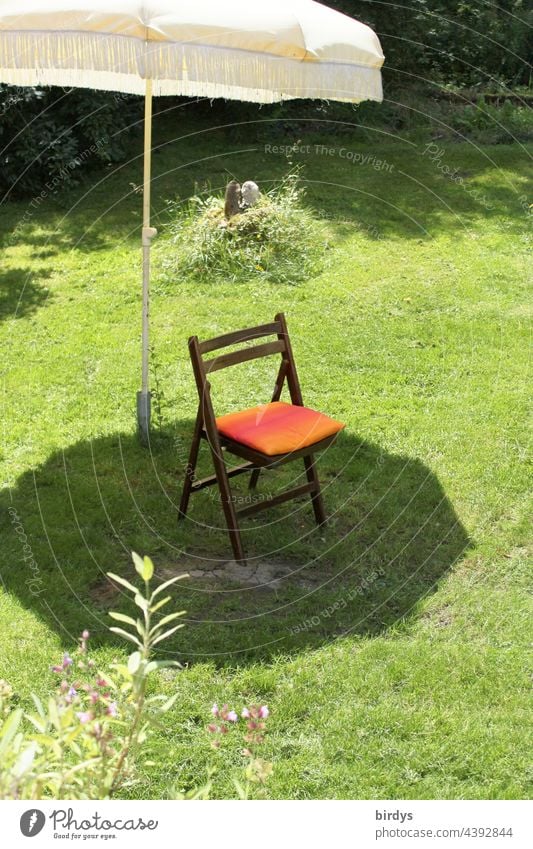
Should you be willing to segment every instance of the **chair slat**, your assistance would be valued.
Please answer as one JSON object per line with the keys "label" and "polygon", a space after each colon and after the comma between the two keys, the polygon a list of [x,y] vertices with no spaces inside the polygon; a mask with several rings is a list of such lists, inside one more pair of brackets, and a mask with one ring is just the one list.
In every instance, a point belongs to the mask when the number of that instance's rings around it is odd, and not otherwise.
{"label": "chair slat", "polygon": [[310,482],[279,494],[271,498],[263,500],[249,506],[240,509],[236,511],[239,517],[243,517],[252,515],[260,511],[283,503],[308,493],[314,492],[316,488],[314,482]]}
{"label": "chair slat", "polygon": [[201,355],[209,352],[241,342],[276,334],[281,333],[281,325],[279,321],[274,322],[229,333],[199,343],[199,348]]}
{"label": "chair slat", "polygon": [[218,370],[247,361],[266,356],[279,353],[284,353],[286,349],[285,340],[278,340],[273,342],[263,344],[222,355],[208,360],[204,360],[203,364],[207,375]]}
{"label": "chair slat", "polygon": [[[196,481],[192,485],[191,491],[195,492],[218,483],[217,476],[215,475],[211,475],[207,477]],[[254,463],[250,462],[246,462],[246,463],[227,469],[227,477],[231,478],[249,471],[253,470],[255,467]]]}

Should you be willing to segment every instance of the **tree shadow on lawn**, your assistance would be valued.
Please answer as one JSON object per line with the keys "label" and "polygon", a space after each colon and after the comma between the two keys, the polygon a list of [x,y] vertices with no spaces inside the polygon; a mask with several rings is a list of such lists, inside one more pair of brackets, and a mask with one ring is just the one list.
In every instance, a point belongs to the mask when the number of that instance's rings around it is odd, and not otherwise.
{"label": "tree shadow on lawn", "polygon": [[[286,156],[268,152],[269,148],[299,137],[299,120],[290,119],[291,133],[283,120],[267,122],[250,150],[243,151],[229,117],[227,130],[214,128],[208,116],[204,118],[205,127],[190,126],[201,134],[176,139],[175,125],[169,120],[167,128],[159,129],[153,157],[152,216],[162,234],[169,219],[167,201],[179,198],[183,202],[205,188],[222,196],[229,177],[255,178],[264,192],[280,182],[295,165],[303,166],[302,181],[306,191],[305,204],[331,224],[339,241],[357,232],[371,242],[387,238],[416,239],[466,233],[470,226],[480,227],[485,222],[505,222],[506,234],[523,234],[528,220],[522,207],[527,190],[528,155],[518,146],[501,146],[497,152],[486,146],[448,144],[441,154],[431,153],[440,143],[426,142],[414,143],[399,139],[395,145],[377,129],[367,141],[355,135],[329,135],[332,125],[325,121],[322,132],[301,137],[303,146],[309,144],[310,154],[296,155],[291,165]],[[84,253],[111,248],[114,243],[139,244],[142,206],[137,184],[141,183],[141,150],[135,141],[132,161],[94,173],[89,180],[62,195],[59,203],[52,197],[34,211],[15,241],[60,252],[73,248]],[[27,200],[0,207],[0,217],[5,217],[5,226],[0,227],[0,247],[13,243],[12,222],[20,221],[28,210]],[[324,147],[334,151],[333,156],[315,151]],[[198,166],[198,151],[206,156]],[[429,143],[433,145],[428,154],[424,153]]]}
{"label": "tree shadow on lawn", "polygon": [[38,259],[52,259],[73,250],[83,253],[90,253],[100,250],[108,250],[118,242],[140,243],[140,225],[133,224],[128,226],[128,209],[118,208],[112,212],[106,212],[105,207],[94,207],[68,212],[60,207],[55,206],[42,211],[15,236],[6,229],[0,240],[0,248],[7,247],[30,246],[34,257]]}
{"label": "tree shadow on lawn", "polygon": [[[380,447],[345,432],[318,462],[330,521],[326,528],[316,529],[308,497],[288,503],[243,521],[244,539],[252,574],[260,565],[272,579],[253,585],[240,573],[215,574],[232,555],[215,488],[193,495],[189,520],[177,524],[177,506],[193,422],[181,420],[152,440],[151,451],[141,448],[133,434],[118,434],[78,443],[52,455],[42,466],[21,476],[9,499],[3,496],[4,585],[60,635],[67,650],[83,628],[89,628],[98,644],[115,643],[109,631],[108,609],[130,612],[131,601],[104,575],[109,569],[132,579],[131,549],[153,555],[159,580],[184,571],[205,573],[176,585],[174,607],[187,609],[187,625],[161,652],[188,662],[212,659],[218,664],[232,666],[322,645],[346,634],[377,635],[416,610],[417,604],[432,591],[469,546],[468,537],[435,475],[420,460],[384,452]],[[297,461],[278,471],[264,474],[257,492],[274,494],[303,473]],[[247,476],[234,479],[237,498],[247,499]],[[208,450],[203,446],[200,474],[210,470]]]}
{"label": "tree shadow on lawn", "polygon": [[50,294],[48,289],[36,282],[36,278],[45,279],[51,276],[48,269],[34,270],[27,268],[12,268],[6,271],[0,272],[0,321],[23,317],[33,313],[46,302]]}

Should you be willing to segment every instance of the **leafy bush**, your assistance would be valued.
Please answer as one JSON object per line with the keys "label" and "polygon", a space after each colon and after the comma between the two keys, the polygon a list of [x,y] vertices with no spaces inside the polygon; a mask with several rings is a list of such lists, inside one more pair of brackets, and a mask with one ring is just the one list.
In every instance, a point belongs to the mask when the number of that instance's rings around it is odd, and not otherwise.
{"label": "leafy bush", "polygon": [[329,5],[373,27],[380,38],[386,58],[387,80],[401,84],[407,75],[414,75],[439,82],[451,82],[465,85],[497,79],[509,85],[530,84],[531,26],[533,12],[525,0],[499,0],[498,4],[475,0],[412,0],[408,3],[377,3],[372,0],[329,0]]}
{"label": "leafy bush", "polygon": [[111,617],[125,627],[116,626],[109,629],[135,645],[135,651],[130,655],[126,664],[113,664],[110,671],[100,672],[88,655],[89,632],[84,631],[80,640],[77,663],[68,653],[52,670],[60,679],[55,693],[44,703],[34,694],[35,713],[26,716],[21,708],[14,707],[12,690],[6,682],[0,682],[0,799],[58,798],[63,799],[105,799],[116,795],[130,772],[132,757],[161,717],[173,704],[177,696],[147,695],[149,677],[161,667],[180,666],[176,661],[157,661],[152,659],[154,648],[172,635],[183,624],[173,624],[185,611],[155,617],[171,599],[164,591],[185,575],[176,576],[151,591],[150,584],[153,573],[152,560],[133,554],[135,567],[144,584],[144,589],[140,589],[119,576],[109,573],[109,577],[122,585],[131,595],[142,616],[136,619],[121,613],[110,613]]}
{"label": "leafy bush", "polygon": [[224,198],[213,195],[192,197],[184,207],[172,202],[169,209],[173,218],[169,228],[171,237],[164,247],[161,263],[164,277],[172,282],[185,276],[201,281],[218,279],[224,281],[245,282],[257,279],[279,283],[297,283],[315,274],[320,270],[327,245],[327,236],[324,222],[319,221],[303,203],[304,191],[300,183],[299,169],[294,169],[272,190],[261,195],[256,205],[226,222],[224,215]]}
{"label": "leafy bush", "polygon": [[379,104],[365,102],[358,107],[357,120],[361,123],[355,133],[370,142],[375,138],[375,133],[370,128],[385,128],[404,137],[419,140],[429,137],[442,138],[460,142],[466,139],[479,144],[510,144],[516,141],[527,142],[533,140],[533,110],[528,104],[526,93],[517,91],[513,96],[487,92],[485,96],[473,88],[459,90],[451,88],[436,93],[426,86],[412,86],[396,93],[396,101]]}
{"label": "leafy bush", "polygon": [[83,173],[102,164],[120,161],[125,158],[131,131],[129,125],[136,122],[142,115],[139,97],[80,89],[65,90],[57,87],[43,88],[19,87],[0,85],[0,191],[12,197],[53,193],[79,182]]}
{"label": "leafy bush", "polygon": [[497,106],[480,99],[476,104],[450,110],[449,115],[450,126],[468,137],[474,136],[477,141],[484,144],[509,144],[516,140],[523,141],[533,141],[533,110],[527,106],[520,106],[508,101],[504,102],[502,106]]}

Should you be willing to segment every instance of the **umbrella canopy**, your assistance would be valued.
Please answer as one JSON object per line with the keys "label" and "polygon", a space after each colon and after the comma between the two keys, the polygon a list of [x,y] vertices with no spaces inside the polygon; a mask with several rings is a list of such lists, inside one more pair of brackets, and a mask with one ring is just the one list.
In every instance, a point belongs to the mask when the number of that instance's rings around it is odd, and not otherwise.
{"label": "umbrella canopy", "polygon": [[384,59],[378,38],[369,27],[311,0],[271,0],[257,5],[249,0],[155,0],[143,3],[136,0],[8,0],[0,3],[0,82],[22,85],[54,85],[111,90],[145,95],[144,205],[142,239],[143,251],[142,391],[138,394],[138,415],[141,434],[147,435],[150,413],[148,374],[148,329],[150,243],[156,231],[150,225],[151,95],[214,96],[263,104],[297,98],[316,98],[352,102],[382,100],[381,67]]}
{"label": "umbrella canopy", "polygon": [[144,80],[152,79],[152,94],[221,97],[265,103],[287,98],[306,97],[353,101],[382,98],[380,71],[383,59],[379,40],[370,28],[311,0],[269,0],[260,4],[244,0],[156,0],[144,3],[131,0],[10,0],[0,3],[0,70],[2,81],[22,85],[68,85],[144,94]]}

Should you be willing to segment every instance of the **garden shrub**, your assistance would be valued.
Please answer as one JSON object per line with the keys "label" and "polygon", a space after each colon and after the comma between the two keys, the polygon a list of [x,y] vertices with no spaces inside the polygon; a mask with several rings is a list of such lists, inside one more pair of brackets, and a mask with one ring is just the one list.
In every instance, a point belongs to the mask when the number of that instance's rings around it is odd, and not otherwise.
{"label": "garden shrub", "polygon": [[129,95],[80,89],[68,90],[56,87],[41,88],[0,85],[0,192],[12,198],[39,194],[43,189],[53,193],[80,182],[82,174],[108,163],[125,159],[131,134],[142,115],[140,98]]}
{"label": "garden shrub", "polygon": [[509,144],[515,141],[533,141],[533,111],[529,105],[518,105],[509,101],[504,102],[502,106],[496,106],[481,98],[475,104],[449,110],[449,125],[468,138],[473,137],[481,144]]}
{"label": "garden shrub", "polygon": [[13,692],[7,681],[0,681],[0,799],[104,799],[116,796],[131,773],[133,758],[161,717],[175,702],[178,693],[171,697],[149,694],[147,687],[150,676],[162,667],[179,666],[176,661],[159,661],[152,658],[155,647],[172,635],[182,624],[172,624],[185,613],[181,611],[161,616],[162,608],[172,599],[164,592],[185,575],[176,576],[152,590],[150,584],[153,573],[152,560],[133,554],[135,568],[145,584],[140,589],[118,575],[107,574],[129,592],[141,613],[138,619],[114,611],[109,615],[121,625],[109,629],[135,645],[126,663],[114,663],[109,670],[99,671],[88,653],[89,632],[83,631],[75,657],[66,653],[61,662],[51,669],[58,682],[55,692],[44,701],[33,695],[36,711],[29,715],[14,705]]}

